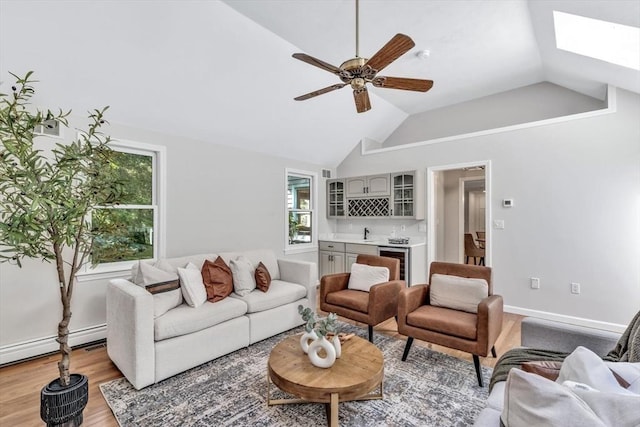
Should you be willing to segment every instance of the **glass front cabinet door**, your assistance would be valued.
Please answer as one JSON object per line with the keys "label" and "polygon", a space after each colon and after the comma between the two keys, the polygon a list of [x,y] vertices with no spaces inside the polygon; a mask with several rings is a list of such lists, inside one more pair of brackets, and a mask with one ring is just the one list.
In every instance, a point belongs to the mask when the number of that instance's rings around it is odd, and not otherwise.
{"label": "glass front cabinet door", "polygon": [[345,188],[345,181],[341,179],[327,180],[327,218],[342,218],[346,217]]}
{"label": "glass front cabinet door", "polygon": [[404,172],[391,174],[392,212],[390,216],[400,218],[409,218],[422,219],[420,206],[417,206],[419,200],[422,198],[415,192],[419,190],[420,186],[416,186],[416,171]]}

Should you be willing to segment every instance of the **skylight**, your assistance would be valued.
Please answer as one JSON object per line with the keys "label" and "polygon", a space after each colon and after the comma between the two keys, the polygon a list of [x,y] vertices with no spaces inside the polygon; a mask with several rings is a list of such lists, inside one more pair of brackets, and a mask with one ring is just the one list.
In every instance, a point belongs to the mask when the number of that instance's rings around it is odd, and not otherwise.
{"label": "skylight", "polygon": [[554,22],[557,48],[640,71],[640,28],[589,18],[562,12],[554,11]]}

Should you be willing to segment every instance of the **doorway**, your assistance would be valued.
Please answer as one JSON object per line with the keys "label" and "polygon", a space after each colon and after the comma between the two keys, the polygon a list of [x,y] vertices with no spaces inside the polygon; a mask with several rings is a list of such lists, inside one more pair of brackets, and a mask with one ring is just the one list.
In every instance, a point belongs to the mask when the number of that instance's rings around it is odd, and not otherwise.
{"label": "doorway", "polygon": [[464,263],[464,233],[473,234],[474,240],[478,239],[477,232],[485,232],[484,246],[485,250],[485,265],[491,265],[491,235],[489,231],[491,220],[490,202],[491,198],[490,171],[490,160],[470,163],[447,165],[427,168],[427,198],[428,202],[427,219],[428,228],[427,237],[427,258],[428,264],[434,261]]}

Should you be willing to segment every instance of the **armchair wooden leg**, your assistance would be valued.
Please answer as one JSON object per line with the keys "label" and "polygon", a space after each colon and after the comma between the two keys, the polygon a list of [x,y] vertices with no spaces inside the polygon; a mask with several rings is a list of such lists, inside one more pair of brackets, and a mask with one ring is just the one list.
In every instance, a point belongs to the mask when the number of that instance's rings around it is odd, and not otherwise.
{"label": "armchair wooden leg", "polygon": [[372,325],[368,325],[368,336],[369,342],[373,343],[373,327]]}
{"label": "armchair wooden leg", "polygon": [[473,360],[477,376],[479,386],[483,388],[483,383],[481,369],[480,365],[479,356],[474,354],[473,356]]}
{"label": "armchair wooden leg", "polygon": [[402,359],[402,361],[406,361],[409,351],[413,342],[414,338],[410,337],[408,337],[403,354]]}
{"label": "armchair wooden leg", "polygon": [[495,358],[497,358],[497,354],[495,348],[495,347],[494,345],[491,349],[492,356]]}

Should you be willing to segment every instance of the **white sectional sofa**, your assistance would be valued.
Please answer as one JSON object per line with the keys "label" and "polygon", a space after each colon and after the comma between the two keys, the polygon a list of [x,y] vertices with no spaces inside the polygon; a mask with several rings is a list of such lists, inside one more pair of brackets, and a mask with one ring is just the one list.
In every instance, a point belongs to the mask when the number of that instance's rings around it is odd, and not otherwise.
{"label": "white sectional sofa", "polygon": [[[617,333],[530,317],[522,319],[521,330],[521,343],[523,347],[571,353],[579,346],[584,346],[600,356],[604,356],[614,348],[621,335]],[[487,405],[482,411],[474,423],[474,427],[498,427],[502,426],[500,417],[504,407],[505,395],[505,381],[499,381],[494,386],[488,398]]]}
{"label": "white sectional sofa", "polygon": [[317,267],[315,263],[280,259],[271,250],[255,250],[241,252],[228,252],[216,254],[203,254],[163,260],[173,268],[184,267],[190,262],[201,268],[207,258],[213,262],[219,255],[227,263],[241,255],[249,259],[256,267],[260,261],[268,268],[272,281],[268,291],[264,292],[257,289],[242,297],[234,293],[220,301],[213,303],[207,301],[196,309],[184,303],[154,318],[154,296],[143,287],[124,279],[112,279],[107,288],[107,351],[111,359],[136,389],[140,389],[211,360],[300,325],[304,322],[296,310],[299,304],[316,310]]}

